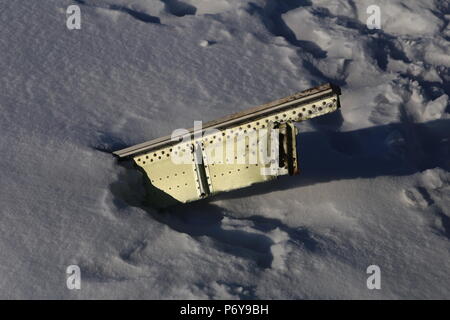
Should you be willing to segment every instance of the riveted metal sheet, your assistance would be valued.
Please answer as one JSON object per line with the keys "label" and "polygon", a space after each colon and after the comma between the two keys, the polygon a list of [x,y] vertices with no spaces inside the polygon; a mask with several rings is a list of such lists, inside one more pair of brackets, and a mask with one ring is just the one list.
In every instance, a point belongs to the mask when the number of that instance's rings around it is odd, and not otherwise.
{"label": "riveted metal sheet", "polygon": [[174,164],[171,157],[172,152],[188,153],[190,156],[192,153],[188,145],[181,149],[185,151],[175,151],[171,148],[167,148],[141,155],[134,158],[134,162],[144,170],[152,186],[168,194],[176,200],[183,203],[200,198],[200,193],[195,170],[195,166],[193,161],[187,164]]}
{"label": "riveted metal sheet", "polygon": [[[299,173],[295,135],[298,131],[292,123],[307,120],[339,109],[339,90],[329,89],[311,90],[311,97],[303,93],[296,95],[268,104],[216,121],[210,122],[207,126],[216,129],[213,133],[203,130],[199,138],[192,131],[187,140],[183,136],[182,142],[172,141],[163,138],[115,152],[120,157],[132,156],[136,165],[143,169],[148,178],[150,186],[161,193],[153,193],[155,198],[151,202],[158,202],[158,197],[162,194],[166,194],[175,201],[183,203],[200,199],[211,194],[227,191],[274,179],[278,175]],[[271,165],[261,158],[257,145],[261,142],[270,144],[269,132],[274,126],[280,128],[284,139],[281,148],[284,153],[284,160],[280,162],[281,167],[275,172],[271,170],[269,174],[262,172]],[[172,155],[186,155],[189,161],[181,164],[173,161]],[[219,154],[222,159],[210,156]],[[242,155],[246,156],[242,163]]]}
{"label": "riveted metal sheet", "polygon": [[[250,122],[257,119],[283,115],[288,119],[288,114],[284,111],[291,111],[295,109],[296,113],[291,115],[292,121],[302,121],[331,112],[339,108],[339,102],[340,88],[330,84],[326,84],[287,97],[219,119],[205,123],[202,130],[214,129],[223,130]],[[172,141],[171,136],[166,136],[149,141],[117,151],[112,153],[121,158],[129,157],[146,152],[159,149],[176,143],[176,141]],[[323,104],[324,100],[329,101],[328,97],[334,100],[336,108],[328,108]],[[182,139],[184,135],[192,135],[195,128],[190,128],[187,133],[178,137]],[[297,112],[301,114],[296,116]],[[312,107],[312,109],[307,108]]]}
{"label": "riveted metal sheet", "polygon": [[236,128],[228,131],[216,141],[214,139],[204,140],[205,150],[205,165],[208,169],[211,186],[211,190],[215,193],[236,189],[252,185],[252,184],[267,181],[275,178],[275,176],[262,174],[262,169],[267,167],[271,164],[265,164],[259,156],[258,147],[258,142],[262,139],[268,139],[267,134],[253,138],[242,139],[245,129]]}

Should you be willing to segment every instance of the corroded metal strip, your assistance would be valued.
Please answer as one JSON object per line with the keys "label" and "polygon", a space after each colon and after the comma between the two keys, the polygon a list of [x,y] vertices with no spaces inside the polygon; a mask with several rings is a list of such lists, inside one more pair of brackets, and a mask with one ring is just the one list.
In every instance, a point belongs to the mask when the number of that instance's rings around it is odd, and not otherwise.
{"label": "corroded metal strip", "polygon": [[[326,108],[321,105],[327,97],[335,99],[337,109],[339,106],[339,99],[340,91],[339,87],[329,84],[325,84],[320,86],[310,89],[304,91],[276,101],[265,104],[216,120],[205,123],[203,126],[202,135],[205,130],[212,129],[223,130],[259,119],[266,119],[271,117],[275,117],[279,114],[281,115],[286,111],[292,111],[304,106],[309,108],[303,113],[298,111],[301,116],[291,117],[293,121],[302,121],[336,110],[334,109]],[[113,152],[113,154],[120,158],[129,157],[134,157],[140,154],[154,150],[161,149],[177,143],[178,141],[173,141],[171,136],[166,136],[156,139]],[[194,127],[188,130],[188,135],[193,135]],[[317,105],[317,109],[310,109],[312,105]],[[183,139],[184,135],[179,135],[179,140]],[[279,119],[281,121],[286,119]]]}

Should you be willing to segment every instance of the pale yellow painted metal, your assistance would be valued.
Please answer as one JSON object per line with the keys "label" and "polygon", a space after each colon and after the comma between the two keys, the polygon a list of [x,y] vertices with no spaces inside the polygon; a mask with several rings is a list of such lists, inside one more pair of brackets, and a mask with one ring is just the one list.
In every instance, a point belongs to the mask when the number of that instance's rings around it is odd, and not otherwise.
{"label": "pale yellow painted metal", "polygon": [[[206,175],[210,194],[214,194],[244,187],[276,178],[276,175],[261,175],[261,164],[248,164],[226,163],[225,143],[227,139],[232,139],[262,129],[268,129],[275,123],[298,122],[319,116],[337,110],[339,101],[337,93],[320,100],[306,104],[292,105],[289,109],[234,126],[218,133],[207,135],[187,143],[182,143],[153,150],[133,157],[136,164],[143,169],[148,177],[151,186],[167,194],[177,202],[183,203],[200,199],[206,195],[202,195],[200,191],[201,187],[195,169],[193,158],[192,163],[184,164],[176,164],[172,162],[171,157],[172,152],[188,153],[192,158],[192,146],[197,143],[202,147]],[[207,156],[209,148],[223,148],[224,153],[223,163],[211,163]],[[235,155],[242,154],[243,150],[238,150],[238,144],[234,141]],[[296,149],[295,138],[293,148]],[[159,199],[152,199],[154,203]],[[286,172],[280,171],[280,174]]]}
{"label": "pale yellow painted metal", "polygon": [[[216,141],[211,138],[204,139],[205,151],[205,165],[208,170],[209,181],[211,182],[210,188],[212,193],[217,193],[245,187],[249,186],[255,183],[267,181],[276,178],[272,175],[261,175],[261,169],[270,165],[264,164],[259,157],[258,151],[252,151],[258,154],[252,155],[249,149],[251,141],[242,141],[240,144],[237,140],[239,136],[239,128],[234,128],[237,130],[228,130],[221,141]],[[220,150],[226,150],[226,145],[228,139],[232,139],[233,152],[231,156],[224,151],[220,163],[217,163],[217,159],[208,159],[208,155],[215,152],[220,153]],[[239,160],[241,155],[245,155],[245,162]],[[258,137],[260,139],[269,139],[267,135]],[[251,156],[256,157],[256,161],[250,161]],[[255,140],[256,146],[259,140]],[[246,127],[250,130],[254,129]]]}
{"label": "pale yellow painted metal", "polygon": [[[164,149],[134,158],[135,163],[143,169],[148,177],[152,186],[168,194],[177,201],[184,203],[200,197],[197,186],[196,177],[193,163],[187,164],[174,164],[170,158],[171,148],[166,148]],[[187,150],[185,152],[191,152]]]}

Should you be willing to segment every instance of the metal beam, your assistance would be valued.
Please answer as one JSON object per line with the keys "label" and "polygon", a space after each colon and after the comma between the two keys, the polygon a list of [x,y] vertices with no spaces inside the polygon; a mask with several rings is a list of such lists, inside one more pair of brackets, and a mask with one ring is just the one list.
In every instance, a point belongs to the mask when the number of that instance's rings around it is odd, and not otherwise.
{"label": "metal beam", "polygon": [[[328,83],[290,96],[237,113],[212,121],[208,122],[203,125],[201,133],[203,134],[205,130],[214,129],[223,130],[249,121],[267,117],[294,108],[315,102],[321,103],[326,97],[335,96],[337,100],[336,104],[339,109],[339,96],[341,92],[339,87],[332,84]],[[113,154],[121,158],[130,157],[177,143],[177,140],[174,141],[170,135],[162,137],[113,152]],[[322,114],[321,110],[317,109],[305,114],[303,117],[296,120],[301,121],[309,119]],[[192,135],[194,132],[194,128],[191,128],[186,135]],[[185,135],[175,137],[180,140],[183,139]]]}

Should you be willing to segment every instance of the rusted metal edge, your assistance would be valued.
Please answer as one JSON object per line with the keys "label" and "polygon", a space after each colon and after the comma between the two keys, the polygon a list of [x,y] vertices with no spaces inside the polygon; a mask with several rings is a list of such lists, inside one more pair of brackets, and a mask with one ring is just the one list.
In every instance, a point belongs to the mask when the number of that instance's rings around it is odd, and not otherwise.
{"label": "rusted metal edge", "polygon": [[[340,88],[334,84],[328,83],[295,94],[278,100],[255,107],[215,120],[207,122],[203,125],[201,133],[209,129],[215,129],[222,130],[226,128],[244,123],[250,120],[255,120],[287,109],[293,105],[306,104],[315,100],[319,100],[328,96],[341,94]],[[194,128],[190,128],[185,134],[174,137],[174,141],[170,135],[148,141],[113,152],[114,155],[120,158],[126,158],[134,156],[170,145],[175,144],[183,138],[194,133]]]}

